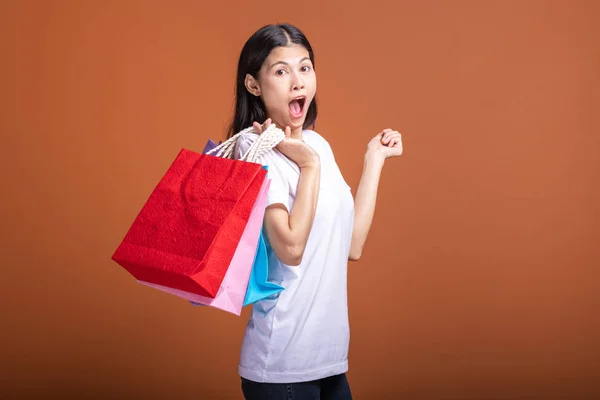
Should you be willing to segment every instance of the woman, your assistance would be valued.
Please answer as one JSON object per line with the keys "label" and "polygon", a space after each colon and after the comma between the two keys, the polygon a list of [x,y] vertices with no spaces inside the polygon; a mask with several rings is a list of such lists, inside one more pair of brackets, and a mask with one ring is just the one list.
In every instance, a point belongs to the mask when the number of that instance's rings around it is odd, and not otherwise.
{"label": "woman", "polygon": [[[242,380],[242,390],[246,399],[352,399],[346,375],[348,367],[349,328],[347,304],[347,261],[360,258],[373,217],[380,174],[386,158],[402,155],[401,134],[390,129],[380,132],[368,143],[362,175],[355,200],[337,165],[331,148],[326,140],[313,130],[317,115],[314,57],[310,43],[298,28],[286,24],[264,26],[246,42],[240,56],[237,77],[235,114],[230,128],[229,137],[253,124],[259,134],[272,123],[285,131],[286,137],[275,149],[258,160],[267,167],[271,183],[264,220],[264,230],[269,248],[269,280],[285,287],[282,292],[254,304],[252,314],[245,331],[238,370]],[[236,144],[236,158],[244,154],[258,135],[249,133],[241,136]]]}

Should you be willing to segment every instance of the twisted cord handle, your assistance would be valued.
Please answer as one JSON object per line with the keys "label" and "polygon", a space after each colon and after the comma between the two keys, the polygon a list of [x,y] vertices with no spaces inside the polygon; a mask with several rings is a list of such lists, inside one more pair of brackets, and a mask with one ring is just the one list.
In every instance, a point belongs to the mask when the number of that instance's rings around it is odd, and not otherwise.
{"label": "twisted cord handle", "polygon": [[[285,137],[285,133],[273,124],[271,124],[258,137],[252,144],[244,155],[239,159],[242,161],[255,162],[266,153],[276,147]],[[254,127],[249,127],[236,134],[222,144],[207,152],[206,154],[216,153],[215,156],[225,158],[234,159],[234,154],[237,141],[245,133],[255,132]]]}

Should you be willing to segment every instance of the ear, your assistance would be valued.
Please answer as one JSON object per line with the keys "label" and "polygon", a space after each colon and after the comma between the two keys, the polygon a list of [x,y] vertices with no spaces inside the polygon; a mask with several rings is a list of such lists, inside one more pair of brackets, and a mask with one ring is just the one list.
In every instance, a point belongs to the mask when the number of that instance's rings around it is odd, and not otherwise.
{"label": "ear", "polygon": [[248,91],[255,96],[260,96],[261,92],[259,83],[252,75],[248,74],[247,74],[245,78],[245,86]]}

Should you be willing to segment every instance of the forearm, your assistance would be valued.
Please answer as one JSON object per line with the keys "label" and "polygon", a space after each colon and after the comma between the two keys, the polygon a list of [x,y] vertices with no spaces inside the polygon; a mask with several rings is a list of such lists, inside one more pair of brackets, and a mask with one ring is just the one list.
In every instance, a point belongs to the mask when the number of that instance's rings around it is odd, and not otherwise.
{"label": "forearm", "polygon": [[371,153],[367,153],[364,160],[363,171],[355,197],[355,202],[354,225],[352,234],[350,254],[349,256],[350,260],[358,260],[361,256],[373,220],[381,172],[384,164],[384,158],[376,154]]}

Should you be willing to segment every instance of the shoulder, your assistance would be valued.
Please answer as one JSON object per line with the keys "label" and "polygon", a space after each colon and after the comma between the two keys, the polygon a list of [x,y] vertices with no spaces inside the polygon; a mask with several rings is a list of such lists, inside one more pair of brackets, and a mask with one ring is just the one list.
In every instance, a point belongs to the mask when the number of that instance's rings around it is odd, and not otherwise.
{"label": "shoulder", "polygon": [[329,143],[325,138],[324,136],[313,130],[304,130],[303,133],[304,139],[309,142],[325,146],[330,149],[330,145]]}
{"label": "shoulder", "polygon": [[303,130],[303,137],[306,139],[322,142],[327,142],[325,138],[317,132],[313,130],[308,129],[304,129],[306,130]]}
{"label": "shoulder", "polygon": [[313,130],[304,130],[303,133],[304,138],[307,143],[312,146],[317,146],[321,148],[324,152],[328,153],[333,154],[333,151],[329,143],[324,136]]}
{"label": "shoulder", "polygon": [[240,146],[248,147],[254,143],[259,136],[258,134],[252,131],[243,131],[245,132],[240,132],[236,144]]}
{"label": "shoulder", "polygon": [[235,145],[235,158],[238,159],[242,157],[246,153],[250,147],[256,140],[260,136],[254,132],[248,131],[243,131],[245,132],[240,132]]}

